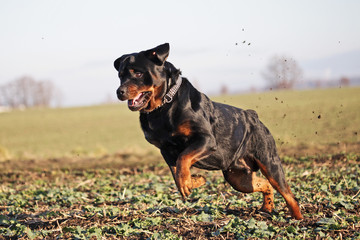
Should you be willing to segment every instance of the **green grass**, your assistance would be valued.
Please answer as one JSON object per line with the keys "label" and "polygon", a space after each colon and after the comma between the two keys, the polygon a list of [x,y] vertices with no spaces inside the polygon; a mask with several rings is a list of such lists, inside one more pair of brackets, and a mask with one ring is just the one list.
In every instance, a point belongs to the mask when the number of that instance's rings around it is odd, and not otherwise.
{"label": "green grass", "polygon": [[130,112],[124,104],[99,106],[76,108],[54,109],[35,109],[23,111],[17,111],[0,114],[0,124],[2,128],[0,134],[0,146],[9,151],[11,156],[23,158],[80,156],[99,155],[107,153],[113,153],[119,150],[141,149],[147,146],[138,123],[138,113]]}
{"label": "green grass", "polygon": [[208,180],[205,186],[193,190],[187,202],[183,202],[177,190],[169,170],[166,166],[155,166],[151,168],[79,170],[75,171],[61,170],[43,171],[0,172],[0,239],[215,239],[360,239],[360,181],[358,175],[360,168],[360,155],[345,155],[339,154],[322,158],[287,158],[284,165],[288,181],[300,205],[304,219],[300,221],[291,219],[284,200],[279,194],[275,194],[275,211],[271,215],[257,211],[262,203],[262,197],[260,193],[245,194],[235,191],[225,182],[220,172],[201,172]]}
{"label": "green grass", "polygon": [[[129,111],[126,105],[120,104],[77,108],[53,109],[35,109],[23,111],[16,111],[0,114],[0,159],[11,158],[46,158],[96,156],[126,151],[141,152],[158,151],[145,141],[139,124],[138,113]],[[348,151],[351,146],[359,147],[360,113],[360,88],[338,88],[334,89],[302,91],[276,91],[264,93],[217,97],[211,99],[246,109],[253,109],[257,111],[261,119],[268,127],[276,139],[280,151],[286,152],[293,147],[295,152],[303,149],[312,153],[325,153],[331,145],[338,151]]]}
{"label": "green grass", "polygon": [[360,88],[338,88],[331,89],[300,91],[276,91],[259,94],[230,96],[218,100],[232,105],[239,106],[245,109],[253,109],[257,111],[260,118],[273,134],[279,146],[292,147],[304,146],[317,149],[329,145],[339,146],[341,150],[346,151],[346,145],[350,143],[359,143],[360,139],[359,135],[360,129]]}

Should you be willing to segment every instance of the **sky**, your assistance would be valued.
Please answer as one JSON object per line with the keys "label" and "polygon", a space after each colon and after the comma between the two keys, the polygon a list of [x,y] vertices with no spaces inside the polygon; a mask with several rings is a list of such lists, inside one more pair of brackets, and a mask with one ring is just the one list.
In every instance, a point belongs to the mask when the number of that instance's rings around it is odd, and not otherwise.
{"label": "sky", "polygon": [[[233,92],[247,90],[251,88],[263,88],[266,84],[262,76],[270,59],[275,55],[293,57],[303,69],[305,78],[337,78],[344,75],[360,76],[360,63],[347,64],[330,61],[338,56],[349,60],[349,54],[360,60],[360,1],[356,0],[336,1],[332,0],[302,1],[276,0],[250,1],[234,0],[214,1],[186,0],[178,1],[168,0],[136,1],[106,0],[102,1],[86,0],[0,0],[0,85],[24,76],[30,76],[37,80],[52,80],[62,93],[62,106],[90,105],[102,103],[110,97],[116,99],[115,91],[120,83],[112,61],[124,54],[149,49],[166,42],[170,43],[170,55],[168,60],[181,70],[183,75],[202,91],[209,94],[219,93],[221,87],[225,85]],[[328,66],[322,64],[328,58]]]}

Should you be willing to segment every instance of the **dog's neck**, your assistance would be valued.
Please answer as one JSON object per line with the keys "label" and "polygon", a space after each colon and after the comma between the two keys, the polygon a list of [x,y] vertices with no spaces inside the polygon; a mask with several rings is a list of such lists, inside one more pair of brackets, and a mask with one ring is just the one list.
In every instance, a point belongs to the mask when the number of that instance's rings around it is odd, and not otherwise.
{"label": "dog's neck", "polygon": [[142,112],[148,114],[156,110],[161,108],[166,104],[168,104],[172,102],[175,95],[179,89],[182,83],[182,78],[181,74],[177,74],[176,76],[170,77],[167,80],[165,84],[164,82],[164,92],[162,97],[162,101],[160,105],[155,108],[151,111]]}

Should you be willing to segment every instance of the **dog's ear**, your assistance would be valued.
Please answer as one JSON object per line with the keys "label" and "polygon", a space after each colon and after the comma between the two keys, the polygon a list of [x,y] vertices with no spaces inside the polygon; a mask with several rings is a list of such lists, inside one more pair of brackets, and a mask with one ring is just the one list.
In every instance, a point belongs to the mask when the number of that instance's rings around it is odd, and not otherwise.
{"label": "dog's ear", "polygon": [[125,55],[124,55],[114,61],[114,66],[117,71],[120,71],[120,69],[119,69],[122,62],[123,62],[131,55],[127,54]]}
{"label": "dog's ear", "polygon": [[159,65],[163,65],[167,58],[169,54],[170,47],[169,43],[165,43],[165,44],[160,45],[152,49],[150,49],[144,52],[144,54],[145,56],[156,64]]}

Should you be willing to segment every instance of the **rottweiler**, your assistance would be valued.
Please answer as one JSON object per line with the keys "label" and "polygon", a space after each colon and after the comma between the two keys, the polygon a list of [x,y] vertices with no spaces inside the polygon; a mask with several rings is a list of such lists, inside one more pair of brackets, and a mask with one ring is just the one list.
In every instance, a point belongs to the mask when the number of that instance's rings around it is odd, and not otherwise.
{"label": "rottweiler", "polygon": [[[200,92],[185,78],[181,76],[181,71],[167,60],[170,48],[169,44],[165,43],[154,48],[136,53],[126,54],[115,60],[114,65],[120,79],[120,87],[116,90],[118,99],[122,101],[127,100],[128,108],[132,111],[139,111],[141,126],[147,141],[159,148],[162,155],[170,169],[178,189],[184,199],[190,194],[192,189],[202,186],[206,181],[202,175],[191,175],[190,170],[192,166],[207,170],[221,170],[225,179],[235,190],[246,193],[262,192],[263,198],[262,211],[271,213],[274,207],[273,187],[279,192],[285,200],[293,218],[298,219],[303,218],[297,201],[285,179],[284,172],[276,148],[275,142],[270,132],[259,119],[257,113],[253,110],[245,110],[231,106],[211,101],[206,95]],[[259,169],[266,179],[255,176]]]}

